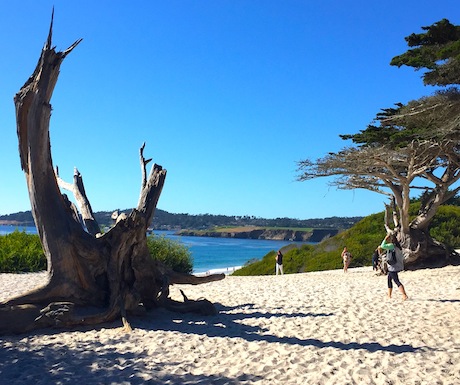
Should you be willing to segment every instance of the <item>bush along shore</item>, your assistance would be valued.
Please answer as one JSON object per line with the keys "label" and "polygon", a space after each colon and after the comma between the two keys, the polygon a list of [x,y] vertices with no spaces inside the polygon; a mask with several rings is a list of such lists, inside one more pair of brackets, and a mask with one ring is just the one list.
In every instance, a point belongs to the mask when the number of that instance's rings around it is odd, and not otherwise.
{"label": "bush along shore", "polygon": [[[13,273],[36,272],[46,270],[47,266],[47,262],[40,241],[39,236],[35,234],[28,234],[23,231],[16,230],[9,234],[0,236],[0,273]],[[185,246],[180,243],[161,236],[149,235],[147,239],[147,244],[151,257],[161,261],[167,266],[177,272],[190,274],[193,270],[193,261],[190,250]]]}

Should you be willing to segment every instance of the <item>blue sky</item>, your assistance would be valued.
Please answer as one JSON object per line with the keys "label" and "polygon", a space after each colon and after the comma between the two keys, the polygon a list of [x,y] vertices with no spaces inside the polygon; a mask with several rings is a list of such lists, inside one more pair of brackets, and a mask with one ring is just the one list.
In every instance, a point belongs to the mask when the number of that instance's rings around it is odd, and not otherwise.
{"label": "blue sky", "polygon": [[94,211],[121,209],[137,206],[141,177],[138,150],[146,142],[145,156],[169,170],[158,207],[173,213],[243,215],[271,218],[286,217],[303,219],[336,216],[363,216],[384,210],[385,196],[361,190],[343,191],[329,186],[325,178],[296,183],[296,162],[305,158],[315,159],[348,145],[337,135],[357,132],[367,126],[380,109],[433,93],[433,89],[422,85],[421,72],[389,66],[391,58],[407,50],[404,37],[443,18],[460,25],[460,8],[457,0],[422,1],[294,0],[217,0],[119,1],[23,0],[19,2],[0,0],[0,149],[0,215],[29,210],[30,206],[24,175],[20,168],[13,97],[31,74],[47,36],[52,6],[55,10],[53,42],[58,50],[64,50],[80,37],[84,40],[63,62],[60,77],[52,99],[53,111],[50,128],[53,163],[58,166],[63,179],[71,182],[74,166],[81,172]]}

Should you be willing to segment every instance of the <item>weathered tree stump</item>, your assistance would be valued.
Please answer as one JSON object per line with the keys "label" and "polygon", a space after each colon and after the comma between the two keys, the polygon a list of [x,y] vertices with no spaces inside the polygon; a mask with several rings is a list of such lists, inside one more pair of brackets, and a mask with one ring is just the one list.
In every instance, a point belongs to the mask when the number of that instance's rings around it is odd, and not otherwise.
{"label": "weathered tree stump", "polygon": [[[21,166],[25,174],[34,219],[47,261],[49,280],[45,286],[19,297],[11,299],[0,305],[0,334],[25,332],[44,327],[71,327],[79,325],[92,325],[111,321],[121,317],[129,330],[127,318],[131,312],[138,314],[139,310],[162,306],[178,312],[191,311],[203,314],[214,314],[213,305],[207,300],[190,301],[184,296],[185,302],[177,302],[169,298],[169,285],[174,284],[198,284],[223,279],[223,274],[200,277],[176,273],[151,257],[147,245],[147,228],[152,221],[157,203],[166,177],[166,170],[154,163],[148,176],[146,168],[151,159],[144,159],[144,143],[140,149],[140,157],[142,178],[140,195],[137,207],[125,219],[120,221],[105,234],[101,234],[88,200],[80,173],[75,169],[73,185],[64,182],[53,168],[49,135],[51,108],[50,100],[58,78],[60,66],[64,59],[82,40],[78,40],[63,52],[56,52],[52,44],[52,19],[48,37],[35,70],[14,98],[16,109],[17,128]],[[60,186],[74,193],[79,211],[60,190]],[[90,308],[93,312],[83,311]]]}

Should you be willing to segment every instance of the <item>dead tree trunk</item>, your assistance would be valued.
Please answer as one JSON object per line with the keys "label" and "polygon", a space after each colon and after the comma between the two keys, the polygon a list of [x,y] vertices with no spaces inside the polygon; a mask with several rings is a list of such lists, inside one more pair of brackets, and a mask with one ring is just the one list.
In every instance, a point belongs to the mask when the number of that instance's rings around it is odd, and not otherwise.
{"label": "dead tree trunk", "polygon": [[[144,159],[144,144],[140,150],[142,181],[138,207],[106,233],[101,235],[85,192],[80,174],[76,171],[73,185],[63,182],[53,168],[49,135],[49,126],[51,110],[50,100],[58,78],[60,66],[64,59],[82,40],[77,41],[63,52],[56,52],[52,45],[52,21],[48,37],[34,72],[15,97],[17,128],[21,165],[25,174],[34,218],[47,260],[49,277],[47,285],[17,298],[11,299],[0,306],[0,333],[25,332],[41,327],[87,325],[110,321],[122,316],[125,323],[127,314],[156,306],[163,306],[176,311],[193,311],[205,314],[213,313],[213,306],[207,300],[193,301],[176,302],[169,298],[169,285],[176,283],[198,284],[223,279],[223,274],[200,277],[176,273],[150,257],[147,245],[146,231],[153,217],[167,173],[161,166],[154,164],[148,177],[146,167],[151,160]],[[78,213],[66,195],[61,194],[60,186],[73,192],[82,214]],[[97,311],[87,312],[90,307]]]}

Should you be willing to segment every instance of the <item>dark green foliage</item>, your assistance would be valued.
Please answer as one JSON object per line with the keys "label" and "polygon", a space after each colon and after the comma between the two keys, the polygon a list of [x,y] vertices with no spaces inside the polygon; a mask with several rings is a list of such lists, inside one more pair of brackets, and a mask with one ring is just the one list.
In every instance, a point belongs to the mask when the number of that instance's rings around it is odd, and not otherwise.
{"label": "dark green foliage", "polygon": [[25,233],[27,232],[15,230],[14,232],[0,237],[0,272],[5,273],[30,272],[34,272],[42,270],[46,270],[46,266],[47,262],[43,252],[41,244],[38,235]]}
{"label": "dark green foliage", "polygon": [[421,28],[426,32],[418,34],[413,33],[405,38],[406,42],[411,49],[404,53],[393,58],[390,64],[398,67],[405,65],[415,68],[416,70],[423,69],[429,70],[423,76],[423,80],[426,85],[437,85],[442,86],[460,84],[460,27],[452,25],[446,18],[430,26]]}
{"label": "dark green foliage", "polygon": [[[433,140],[439,142],[442,148],[448,138],[458,142],[458,130],[454,129],[446,133],[446,127],[458,127],[457,119],[459,114],[459,102],[460,92],[456,87],[451,87],[445,90],[439,90],[429,97],[425,97],[410,102],[406,105],[397,102],[394,107],[382,109],[376,116],[373,122],[365,129],[356,134],[339,135],[342,139],[349,140],[361,147],[369,146],[374,148],[378,146],[389,147],[394,150],[403,148],[413,141]],[[460,26],[454,26],[446,18],[428,27],[421,27],[426,32],[419,34],[413,34],[405,38],[410,48],[406,53],[392,58],[391,65],[401,66],[405,65],[420,69],[424,68],[430,70],[423,76],[425,84],[448,86],[460,84]],[[452,153],[450,147],[443,148],[440,157],[445,157],[445,153]]]}
{"label": "dark green foliage", "polygon": [[431,229],[430,233],[433,238],[442,243],[450,250],[452,250],[460,246],[460,207],[456,206],[447,206],[441,206],[431,224]]}
{"label": "dark green foliage", "polygon": [[193,260],[189,249],[184,245],[162,236],[151,235],[147,237],[147,246],[152,257],[162,262],[167,266],[177,272],[190,274],[193,270]]}
{"label": "dark green foliage", "polygon": [[[356,134],[349,134],[339,135],[342,140],[351,140],[356,144],[362,146],[376,146],[387,145],[391,143],[395,144],[396,139],[398,144],[400,141],[399,137],[403,131],[402,127],[382,123],[378,126],[371,124],[365,129]],[[385,120],[399,113],[404,106],[403,104],[397,103],[395,108],[389,108],[383,109],[375,116],[374,122],[385,122]]]}
{"label": "dark green foliage", "polygon": [[[451,251],[460,247],[460,206],[454,204],[450,205],[441,205],[430,224],[430,235],[437,241],[445,245],[447,249]],[[410,218],[412,219],[416,217],[421,206],[419,201],[418,201],[411,204],[410,209]],[[458,198],[452,199],[452,203],[458,202]]]}
{"label": "dark green foliage", "polygon": [[448,205],[456,206],[460,206],[460,196],[454,196],[454,197],[448,200],[445,204]]}
{"label": "dark green foliage", "polygon": [[[371,147],[382,146],[397,149],[405,147],[413,141],[422,141],[427,140],[442,143],[446,140],[446,132],[444,128],[453,122],[454,127],[460,111],[460,90],[454,86],[446,89],[436,91],[432,96],[425,97],[411,101],[407,105],[396,103],[397,108],[382,109],[376,116],[373,122],[364,129],[355,134],[339,135],[344,140],[350,140],[360,147],[367,146]],[[458,130],[453,130],[453,139],[458,141]]]}

